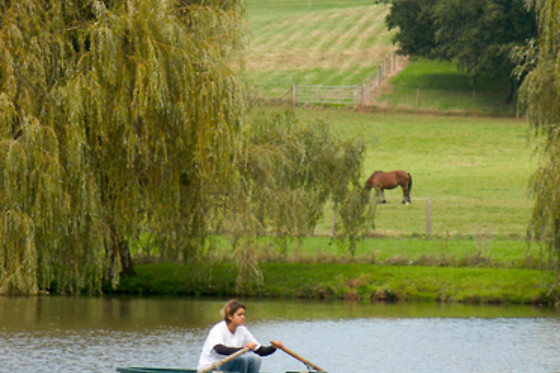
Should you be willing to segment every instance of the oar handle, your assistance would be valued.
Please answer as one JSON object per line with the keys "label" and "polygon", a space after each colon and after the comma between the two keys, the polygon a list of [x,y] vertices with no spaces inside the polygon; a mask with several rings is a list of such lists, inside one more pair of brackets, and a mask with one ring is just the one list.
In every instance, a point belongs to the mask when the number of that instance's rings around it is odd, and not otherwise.
{"label": "oar handle", "polygon": [[244,347],[244,348],[230,355],[219,361],[214,363],[207,367],[203,369],[198,371],[197,373],[206,373],[210,371],[218,368],[222,365],[232,360],[248,351],[250,351],[250,347]]}
{"label": "oar handle", "polygon": [[326,372],[326,371],[316,365],[305,359],[297,354],[274,341],[271,341],[271,345],[276,348],[282,350],[288,354],[304,363],[305,365],[309,367],[309,366],[313,367],[316,371],[322,372]]}

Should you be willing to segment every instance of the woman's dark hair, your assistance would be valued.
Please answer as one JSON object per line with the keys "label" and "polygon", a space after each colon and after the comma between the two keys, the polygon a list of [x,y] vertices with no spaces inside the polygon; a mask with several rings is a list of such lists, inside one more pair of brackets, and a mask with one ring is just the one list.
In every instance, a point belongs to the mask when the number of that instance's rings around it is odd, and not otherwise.
{"label": "woman's dark hair", "polygon": [[233,300],[228,301],[223,308],[222,307],[221,313],[224,318],[224,319],[228,324],[232,321],[228,318],[232,316],[241,308],[245,310],[246,309],[244,305],[237,301],[237,300],[233,299]]}

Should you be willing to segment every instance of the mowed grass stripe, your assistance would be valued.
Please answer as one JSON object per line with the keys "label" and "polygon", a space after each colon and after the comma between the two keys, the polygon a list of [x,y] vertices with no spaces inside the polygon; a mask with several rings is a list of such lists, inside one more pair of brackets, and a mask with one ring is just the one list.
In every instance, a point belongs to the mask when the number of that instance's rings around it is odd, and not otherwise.
{"label": "mowed grass stripe", "polygon": [[[379,40],[379,34],[389,34],[384,28],[383,19],[388,11],[387,5],[374,5],[362,1],[336,2],[324,2],[310,1],[307,7],[300,3],[301,11],[289,11],[283,8],[293,3],[280,1],[277,5],[265,2],[249,2],[249,21],[253,35],[247,51],[247,71],[250,79],[272,96],[285,94],[292,83],[318,85],[357,85],[373,75],[377,67],[387,55],[395,51],[388,37],[386,45],[369,45],[365,40]],[[271,14],[276,12],[274,21],[266,12],[267,6]]]}
{"label": "mowed grass stripe", "polygon": [[339,38],[336,47],[337,50],[358,50],[371,48],[374,44],[367,45],[363,41],[364,39],[368,39],[372,33],[377,35],[381,32],[388,33],[381,18],[384,18],[387,12],[385,10],[381,11],[379,7],[369,6],[371,7],[364,7],[351,12],[347,11],[345,15],[341,15],[345,22],[341,30],[342,37]]}
{"label": "mowed grass stripe", "polygon": [[[251,49],[261,52],[268,50],[284,51],[288,54],[305,53],[302,49],[309,51],[305,54],[319,54],[325,49],[328,54],[339,53],[347,49],[356,50],[372,48],[372,44],[362,48],[357,47],[365,43],[361,40],[371,38],[370,32],[377,36],[380,32],[380,26],[371,20],[370,12],[377,7],[365,7],[364,10],[353,9],[342,12],[329,11],[311,14],[299,19],[293,19],[276,22],[267,26],[264,31],[259,31],[259,36],[252,41]],[[338,62],[333,60],[330,64]]]}
{"label": "mowed grass stripe", "polygon": [[332,1],[318,0],[248,0],[247,3],[250,13],[261,17],[272,14],[279,16],[291,16],[303,13],[332,9],[341,9],[351,7],[368,6],[372,4],[372,0],[334,0]]}
{"label": "mowed grass stripe", "polygon": [[356,36],[356,31],[358,27],[357,23],[361,15],[360,7],[341,11],[329,11],[328,14],[323,14],[327,17],[319,21],[327,34],[323,39],[322,43],[318,44],[320,50],[331,50],[333,49],[338,51],[346,49]]}
{"label": "mowed grass stripe", "polygon": [[371,48],[373,46],[390,46],[396,49],[392,42],[391,38],[394,34],[394,32],[387,30],[387,28],[384,20],[389,11],[388,10],[379,11],[376,16],[369,19],[367,24],[367,28],[363,30],[362,34],[363,36],[360,40],[361,44],[356,47],[359,49]]}

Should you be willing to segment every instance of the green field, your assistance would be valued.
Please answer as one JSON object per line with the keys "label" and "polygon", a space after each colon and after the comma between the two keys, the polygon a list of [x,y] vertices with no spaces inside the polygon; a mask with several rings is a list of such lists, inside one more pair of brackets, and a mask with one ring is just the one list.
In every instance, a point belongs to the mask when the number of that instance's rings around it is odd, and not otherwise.
{"label": "green field", "polygon": [[268,98],[281,97],[290,89],[292,83],[334,85],[360,84],[375,72],[376,67],[396,49],[391,42],[392,33],[387,31],[384,22],[388,9],[387,5],[365,0],[313,0],[305,1],[283,0],[248,0],[248,14],[249,36],[247,42],[247,75],[249,80],[256,88],[256,92]]}
{"label": "green field", "polygon": [[[390,80],[391,89],[377,97],[379,105],[405,109],[357,111],[350,108],[296,107],[296,114],[301,121],[326,120],[340,136],[362,138],[366,144],[363,182],[375,170],[405,169],[413,175],[412,204],[404,207],[399,203],[402,198],[400,190],[387,191],[388,203],[377,208],[376,234],[399,237],[425,234],[427,230],[427,205],[431,201],[431,234],[442,237],[474,236],[524,237],[531,212],[531,202],[526,195],[528,180],[536,165],[527,139],[528,126],[525,120],[512,117],[511,105],[503,105],[501,92],[505,92],[505,82],[480,79],[474,86],[466,73],[458,71],[453,64],[440,62],[412,59],[404,70]],[[304,81],[309,84],[356,84],[364,77],[354,74],[357,65],[371,72],[384,57],[395,50],[384,20],[390,6],[372,1],[311,0],[302,2],[291,0],[249,0],[248,5],[248,19],[251,36],[247,49],[249,75],[257,78],[255,83],[277,87],[277,94],[282,93],[280,87],[288,88],[290,81]],[[315,233],[320,235],[329,234],[332,221],[330,208],[326,208],[325,218]],[[416,108],[418,89],[422,108]],[[305,56],[300,60],[294,59],[297,55]],[[492,115],[472,115],[473,112]],[[272,106],[269,110],[283,110]],[[509,116],[494,116],[501,113]]]}
{"label": "green field", "polygon": [[516,113],[516,106],[514,102],[504,103],[504,96],[507,89],[507,80],[481,76],[473,81],[466,72],[459,71],[454,63],[412,58],[401,72],[389,80],[388,85],[384,90],[388,93],[381,92],[376,98],[377,105],[386,107],[423,112],[461,114],[477,114],[514,117]]}
{"label": "green field", "polygon": [[[376,97],[376,108],[357,111],[353,108],[295,107],[296,114],[301,121],[326,120],[340,136],[362,138],[366,144],[363,174],[363,182],[375,170],[405,169],[413,175],[412,205],[401,205],[402,190],[386,191],[388,204],[377,206],[374,237],[360,243],[355,254],[363,260],[379,263],[416,263],[452,265],[476,265],[533,266],[535,258],[543,257],[540,248],[534,244],[528,248],[524,240],[531,214],[532,202],[527,196],[528,180],[538,161],[532,156],[526,120],[515,117],[515,105],[503,103],[506,82],[482,77],[474,81],[452,63],[411,58],[403,69],[383,86]],[[284,93],[290,82],[313,84],[357,84],[374,70],[385,56],[396,51],[384,21],[389,8],[371,1],[309,1],[296,7],[293,1],[253,1],[248,2],[248,19],[253,37],[248,46],[248,71],[258,85],[272,95]],[[329,205],[315,235],[289,251],[295,258],[313,260],[330,258],[346,254],[345,249],[331,241],[332,211]],[[431,235],[428,235],[428,203],[431,203]],[[355,75],[356,68],[348,66],[360,66],[364,73]],[[285,108],[270,106],[271,112]],[[274,249],[266,255],[274,257]]]}
{"label": "green field", "polygon": [[[451,116],[389,113],[363,113],[342,109],[320,109],[298,108],[295,113],[303,120],[323,119],[328,121],[341,136],[359,137],[366,142],[367,150],[364,163],[363,182],[375,170],[405,169],[413,176],[412,204],[407,206],[401,205],[402,193],[400,189],[386,191],[387,204],[378,206],[376,222],[377,233],[388,235],[417,235],[426,233],[428,200],[432,202],[432,233],[436,235],[481,235],[524,236],[531,211],[531,202],[526,195],[528,179],[536,165],[536,159],[532,155],[527,139],[527,124],[524,120],[507,118]],[[323,233],[330,228],[328,217],[319,230]]]}
{"label": "green field", "polygon": [[[363,183],[375,169],[390,170],[400,168],[409,171],[413,176],[412,201],[410,205],[402,205],[402,191],[398,189],[386,191],[387,204],[377,205],[373,235],[358,244],[355,252],[357,261],[377,264],[510,267],[542,268],[543,253],[541,247],[534,243],[528,246],[525,238],[533,204],[526,193],[529,178],[536,166],[536,159],[532,156],[528,141],[527,125],[524,120],[511,118],[415,114],[390,112],[370,113],[341,108],[299,108],[294,109],[301,121],[326,120],[338,136],[362,138],[366,143],[366,152],[364,156]],[[348,247],[330,238],[333,217],[331,204],[326,206],[323,218],[315,229],[315,236],[283,243],[270,238],[260,238],[258,251],[261,261],[340,262],[348,259]],[[213,238],[211,246],[218,257],[232,255],[227,239]],[[427,233],[429,200],[431,203],[431,234]],[[268,107],[269,111],[290,110],[282,107]]]}
{"label": "green field", "polygon": [[[249,34],[246,41],[246,76],[256,96],[271,99],[288,99],[292,83],[303,85],[359,85],[377,77],[378,66],[383,64],[385,58],[394,54],[397,48],[391,41],[396,30],[388,31],[384,20],[390,9],[388,4],[378,4],[371,0],[310,0],[301,2],[292,0],[249,0],[247,13]],[[377,107],[432,112],[475,113],[486,115],[515,116],[515,104],[503,102],[507,81],[482,76],[473,81],[465,72],[458,71],[453,63],[411,59],[403,71],[376,90],[373,105]]]}

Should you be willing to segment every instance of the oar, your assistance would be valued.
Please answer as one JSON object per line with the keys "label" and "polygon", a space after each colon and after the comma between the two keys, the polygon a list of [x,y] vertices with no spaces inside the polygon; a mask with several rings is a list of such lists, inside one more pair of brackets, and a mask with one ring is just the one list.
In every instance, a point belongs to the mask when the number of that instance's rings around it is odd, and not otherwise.
{"label": "oar", "polygon": [[249,346],[244,348],[230,355],[219,361],[214,363],[207,367],[197,372],[198,373],[206,373],[210,371],[218,368],[222,365],[232,360],[250,350]]}
{"label": "oar", "polygon": [[280,345],[276,342],[275,341],[271,341],[271,345],[276,348],[278,348],[282,350],[288,354],[304,363],[308,368],[310,367],[314,368],[314,370],[322,372],[327,372],[316,365],[307,360],[288,349]]}

